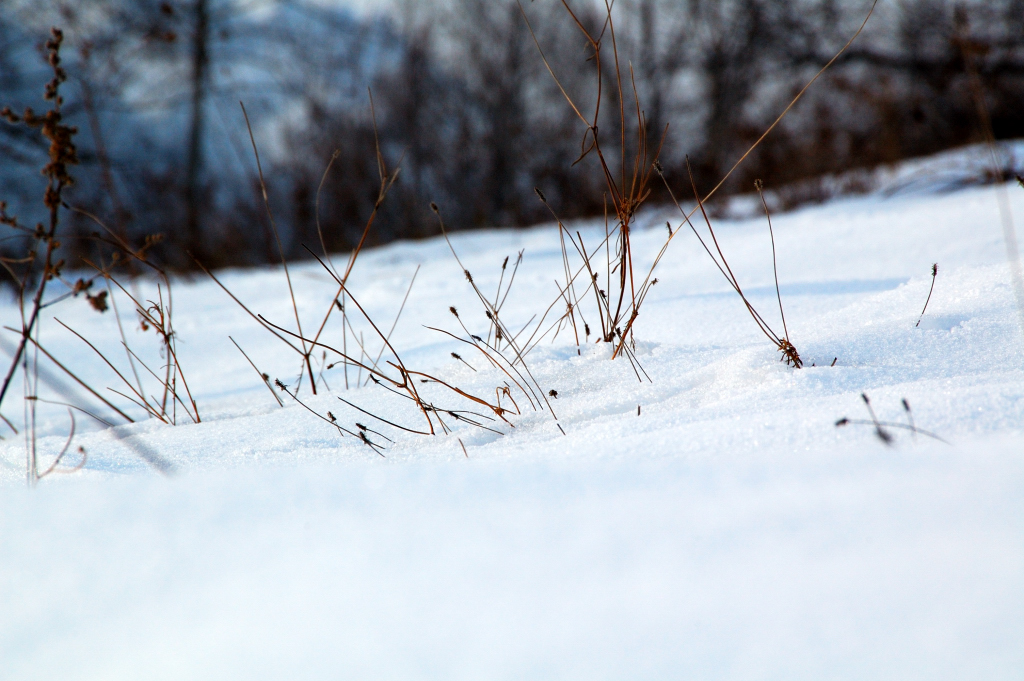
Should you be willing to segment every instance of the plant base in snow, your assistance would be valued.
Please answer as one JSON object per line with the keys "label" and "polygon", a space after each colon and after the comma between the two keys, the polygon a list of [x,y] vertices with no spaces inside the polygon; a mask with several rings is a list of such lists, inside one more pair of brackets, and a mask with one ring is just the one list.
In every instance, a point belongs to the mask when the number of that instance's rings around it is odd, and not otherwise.
{"label": "plant base in snow", "polygon": [[797,350],[793,344],[784,338],[779,343],[779,350],[783,355],[780,361],[784,361],[787,365],[798,369],[803,367],[803,362],[799,355]]}

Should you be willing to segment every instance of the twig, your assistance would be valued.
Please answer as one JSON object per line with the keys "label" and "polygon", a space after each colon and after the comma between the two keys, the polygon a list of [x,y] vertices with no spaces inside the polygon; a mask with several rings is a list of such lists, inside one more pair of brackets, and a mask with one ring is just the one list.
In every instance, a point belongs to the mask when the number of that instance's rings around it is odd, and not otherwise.
{"label": "twig", "polygon": [[789,341],[788,329],[786,323],[778,278],[777,265],[776,250],[769,209],[763,194],[763,182],[759,179],[755,181],[755,187],[761,200],[766,216],[768,224],[772,246],[773,266],[773,270],[781,319],[783,324],[785,340]]}
{"label": "twig", "polygon": [[[421,266],[417,265],[409,285],[391,328],[389,330],[386,339],[389,340],[394,331],[401,316],[416,279]],[[379,362],[386,347],[382,345],[381,349],[373,363],[376,366]],[[367,385],[369,379],[362,384]]]}
{"label": "twig", "polygon": [[902,401],[902,405],[907,416],[910,429],[916,434],[916,429],[914,423],[913,414],[911,408],[907,399],[903,397]]}
{"label": "twig", "polygon": [[865,392],[860,395],[871,417],[871,420],[875,427],[875,431],[878,438],[887,445],[891,445],[893,438],[888,432],[884,431],[876,416],[869,399]]}
{"label": "twig", "polygon": [[270,384],[268,375],[259,371],[259,370],[250,358],[230,335],[229,339],[241,353],[252,367],[257,373],[279,405],[283,408],[284,404],[277,395]]}
{"label": "twig", "polygon": [[930,289],[923,308],[915,327],[919,327],[931,298],[933,292],[938,269],[937,263],[934,263],[932,267],[932,279]]}
{"label": "twig", "polygon": [[279,380],[275,380],[276,386],[283,392],[289,395],[292,399],[309,412],[321,420],[331,425],[338,430],[339,434],[348,434],[358,439],[368,446],[381,456],[385,456],[379,450],[380,446],[370,441],[363,435],[358,434],[341,426],[336,419],[330,419],[321,415],[304,403],[294,394]]}
{"label": "twig", "polygon": [[[243,102],[239,102],[243,113],[253,149],[256,161],[262,194],[271,227],[277,243],[288,287],[298,331],[300,337],[304,336],[286,257],[273,214],[271,208],[253,133]],[[303,354],[310,381],[312,393],[316,395],[316,386],[308,351],[303,340]]]}
{"label": "twig", "polygon": [[[59,361],[33,338],[29,338],[30,342],[52,362],[66,374],[103,403],[110,408],[127,421],[131,423],[136,421],[126,414],[98,393],[95,390]],[[5,329],[16,332],[18,331],[9,327],[4,327]]]}
{"label": "twig", "polygon": [[[924,430],[915,426],[893,422],[889,422],[872,420],[849,419],[844,417],[835,423],[835,427],[843,427],[847,425],[868,425],[876,428],[882,426],[892,428],[898,428],[911,431],[939,441],[950,446],[951,443],[938,435],[929,431]],[[886,433],[890,440],[892,436]],[[889,441],[882,440],[888,445]]]}
{"label": "twig", "polygon": [[79,411],[88,416],[101,423],[109,428],[115,427],[115,424],[112,423],[83,408],[73,404],[49,400],[36,396],[31,398],[42,403],[55,405],[56,406],[61,406]]}
{"label": "twig", "polygon": [[[71,422],[70,432],[66,442],[61,450],[50,466],[44,472],[35,474],[36,480],[41,479],[54,472],[56,468],[67,452],[75,435],[76,425],[74,414],[69,406],[68,412]],[[82,449],[83,456],[80,462],[71,472],[81,469],[85,465],[86,457]]]}
{"label": "twig", "polygon": [[432,433],[425,431],[420,431],[408,428],[400,425],[376,415],[339,396],[338,399],[347,405],[371,417],[391,426],[410,433],[422,435],[432,435]]}
{"label": "twig", "polygon": [[329,254],[324,239],[320,221],[320,198],[323,186],[334,163],[340,154],[340,149],[336,149],[333,153],[324,171],[316,193],[315,202],[315,219],[317,231],[324,257],[333,269],[334,266],[330,259]]}

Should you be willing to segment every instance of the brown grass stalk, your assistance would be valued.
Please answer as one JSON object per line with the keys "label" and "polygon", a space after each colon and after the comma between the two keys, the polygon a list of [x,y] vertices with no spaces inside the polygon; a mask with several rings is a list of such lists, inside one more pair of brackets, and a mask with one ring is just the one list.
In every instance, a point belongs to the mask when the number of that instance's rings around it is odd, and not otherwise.
{"label": "brown grass stalk", "polygon": [[[243,103],[239,102],[243,114],[255,157],[262,195],[269,220],[279,251],[300,338],[303,336],[302,327],[286,257],[270,204],[257,147],[249,120]],[[316,395],[316,384],[309,355],[303,340],[302,352],[305,366],[308,371],[312,393]]]}

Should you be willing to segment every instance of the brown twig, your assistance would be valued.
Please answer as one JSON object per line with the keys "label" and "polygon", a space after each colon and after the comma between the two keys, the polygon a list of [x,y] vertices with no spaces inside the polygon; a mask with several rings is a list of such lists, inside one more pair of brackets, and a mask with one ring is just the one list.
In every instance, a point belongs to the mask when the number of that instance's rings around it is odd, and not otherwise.
{"label": "brown twig", "polygon": [[[256,161],[262,195],[269,220],[279,251],[287,283],[298,331],[300,337],[304,336],[299,313],[285,253],[271,208],[259,158],[258,151],[250,123],[243,103],[239,102],[243,113]],[[309,353],[303,340],[302,354],[308,372],[312,393],[316,395],[316,386]]]}
{"label": "brown twig", "polygon": [[249,357],[233,338],[229,335],[229,339],[235,346],[260,377],[279,405],[279,406],[284,407],[283,403],[274,391],[269,380],[269,375],[260,371]]}

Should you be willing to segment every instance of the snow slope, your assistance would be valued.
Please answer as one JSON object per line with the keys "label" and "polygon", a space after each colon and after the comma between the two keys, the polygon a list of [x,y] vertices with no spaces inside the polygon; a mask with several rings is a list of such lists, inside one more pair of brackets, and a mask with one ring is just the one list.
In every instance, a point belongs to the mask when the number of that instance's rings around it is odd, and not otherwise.
{"label": "snow slope", "polygon": [[[282,409],[226,336],[236,339],[264,372],[294,386],[297,359],[206,279],[174,282],[179,349],[204,422],[170,427],[151,420],[107,430],[79,416],[75,442],[90,454],[84,470],[24,488],[24,441],[14,436],[0,444],[0,679],[367,678],[1012,679],[1024,666],[1024,351],[992,187],[943,194],[904,192],[838,201],[774,217],[780,284],[790,335],[808,366],[798,371],[783,365],[690,233],[674,240],[636,326],[638,359],[653,381],[643,382],[602,343],[577,349],[569,331],[529,354],[529,367],[552,400],[564,437],[549,415],[527,410],[499,435],[453,422],[454,435],[425,437],[373,425],[396,442],[379,455],[290,402]],[[467,348],[423,325],[459,330],[447,307],[455,305],[473,333],[485,332],[487,322],[443,240],[387,246],[361,255],[351,290],[380,326],[390,326],[418,264],[417,280],[393,338],[401,358],[473,393],[491,392],[502,379]],[[526,251],[502,316],[516,329],[555,298],[562,258],[555,229],[547,227],[456,235],[455,248],[483,291],[495,290],[503,257]],[[762,219],[717,222],[718,240],[754,305],[773,323],[777,318],[768,232]],[[332,391],[300,398],[323,415],[329,410],[348,426],[364,418],[336,397],[417,428],[423,418],[374,385],[346,391],[339,366],[323,374]],[[224,272],[230,290],[277,324],[294,324],[282,271]],[[834,427],[838,417],[865,418],[864,391],[883,420],[903,422],[906,397],[918,424],[951,444],[897,431],[889,448],[867,426]],[[53,308],[53,315],[114,354],[119,340],[110,319],[77,300]],[[47,319],[42,336],[92,384],[116,385],[85,345]],[[307,325],[329,305],[335,288],[318,264],[292,268],[299,308]],[[633,237],[637,263],[649,263],[664,241],[670,212],[650,211]],[[68,435],[67,411],[41,404],[40,449],[52,457]],[[933,261],[941,268],[921,327],[914,327],[929,288]],[[1019,223],[1024,217],[1024,190],[1007,187]],[[157,474],[139,452],[168,461],[172,476]],[[574,224],[591,245],[604,227]],[[18,317],[9,301],[0,312],[7,326]],[[145,346],[151,337],[129,329],[130,342]],[[69,381],[53,374],[49,395]],[[460,352],[477,372],[449,356]]]}

